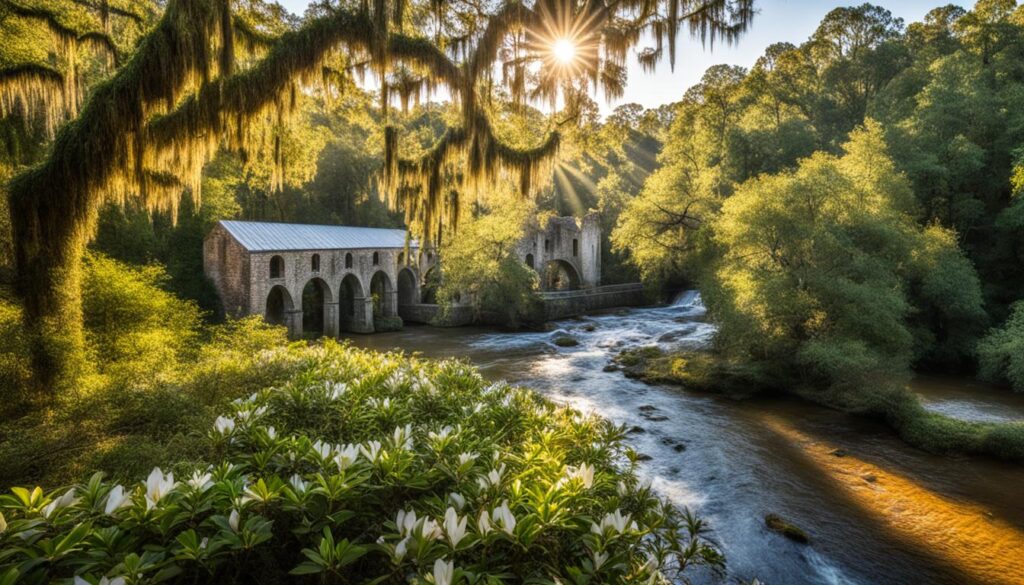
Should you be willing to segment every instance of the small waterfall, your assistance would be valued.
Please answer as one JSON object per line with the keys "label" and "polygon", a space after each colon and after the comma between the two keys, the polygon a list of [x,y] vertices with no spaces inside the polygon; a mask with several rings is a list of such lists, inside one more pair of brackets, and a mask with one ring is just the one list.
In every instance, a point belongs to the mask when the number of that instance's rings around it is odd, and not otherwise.
{"label": "small waterfall", "polygon": [[678,294],[671,305],[672,307],[695,308],[703,308],[704,306],[700,292],[696,290],[687,290]]}

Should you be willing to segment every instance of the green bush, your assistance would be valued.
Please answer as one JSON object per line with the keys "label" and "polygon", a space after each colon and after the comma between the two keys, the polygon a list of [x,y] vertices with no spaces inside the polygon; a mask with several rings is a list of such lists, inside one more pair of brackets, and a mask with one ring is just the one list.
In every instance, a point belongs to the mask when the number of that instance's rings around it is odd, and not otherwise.
{"label": "green bush", "polygon": [[1009,382],[1016,391],[1024,393],[1024,301],[1014,304],[1010,317],[1002,327],[991,330],[988,335],[979,342],[977,349],[981,377],[994,382]]}
{"label": "green bush", "polygon": [[544,400],[530,391],[485,382],[474,369],[458,361],[431,362],[353,349],[330,341],[315,347],[291,346],[272,352],[295,363],[294,376],[233,403],[227,413],[206,425],[203,437],[213,465],[180,465],[171,473],[154,468],[143,483],[113,484],[97,473],[87,482],[51,492],[18,488],[0,499],[0,579],[46,582],[79,576],[92,583],[120,577],[133,584],[170,579],[178,582],[273,583],[308,574],[320,582],[431,583],[563,582],[596,583],[676,582],[693,565],[721,567],[721,555],[702,538],[703,524],[688,513],[680,513],[639,484],[633,470],[635,455],[623,446],[624,429]]}

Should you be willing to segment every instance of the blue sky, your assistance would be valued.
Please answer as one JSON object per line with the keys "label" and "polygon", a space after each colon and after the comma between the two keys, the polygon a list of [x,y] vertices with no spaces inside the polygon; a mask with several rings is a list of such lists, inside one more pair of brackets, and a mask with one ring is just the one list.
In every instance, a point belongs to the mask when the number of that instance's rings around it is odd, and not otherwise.
{"label": "blue sky", "polygon": [[[686,40],[678,52],[675,70],[671,71],[666,60],[654,74],[643,73],[632,58],[629,64],[629,83],[624,97],[608,105],[602,96],[597,98],[605,113],[619,104],[634,102],[650,107],[677,101],[689,87],[697,82],[708,67],[716,64],[725,63],[751,67],[769,44],[786,41],[798,44],[806,40],[813,32],[824,15],[833,8],[841,6],[858,5],[865,0],[832,1],[798,0],[757,0],[756,5],[759,12],[751,30],[733,47],[716,45],[713,51],[702,46],[699,40]],[[902,18],[908,23],[921,20],[932,7],[948,4],[950,0],[875,0],[875,4],[886,6],[896,16]],[[308,4],[308,0],[277,0],[291,11],[301,15]],[[974,3],[969,0],[958,4],[970,7]]]}

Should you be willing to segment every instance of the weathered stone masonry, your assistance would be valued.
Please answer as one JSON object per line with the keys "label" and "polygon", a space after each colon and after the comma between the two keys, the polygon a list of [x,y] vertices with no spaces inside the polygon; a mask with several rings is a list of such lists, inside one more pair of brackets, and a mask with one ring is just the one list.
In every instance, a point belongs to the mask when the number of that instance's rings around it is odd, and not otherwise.
{"label": "weathered stone masonry", "polygon": [[[314,332],[334,337],[343,331],[367,333],[374,331],[375,297],[377,315],[385,317],[397,317],[400,303],[419,303],[421,278],[438,260],[431,251],[421,255],[412,241],[406,258],[406,233],[402,230],[226,221],[215,226],[204,242],[204,272],[213,281],[228,315],[237,317],[250,314],[263,315],[270,321],[285,324],[293,338],[305,334],[303,322],[314,324]],[[303,306],[304,290],[312,302],[313,306]]]}

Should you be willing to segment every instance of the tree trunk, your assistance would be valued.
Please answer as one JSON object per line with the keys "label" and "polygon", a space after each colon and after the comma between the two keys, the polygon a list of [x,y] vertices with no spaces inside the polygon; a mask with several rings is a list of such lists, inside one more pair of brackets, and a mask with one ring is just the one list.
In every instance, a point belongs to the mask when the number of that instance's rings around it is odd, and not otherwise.
{"label": "tree trunk", "polygon": [[33,174],[11,186],[10,209],[17,274],[16,289],[23,303],[23,320],[30,344],[34,399],[42,398],[67,388],[83,370],[85,362],[81,296],[81,258],[88,235],[96,220],[96,213],[92,210],[51,209],[53,202],[63,200],[60,194],[46,192],[46,180],[36,180],[39,176]]}

